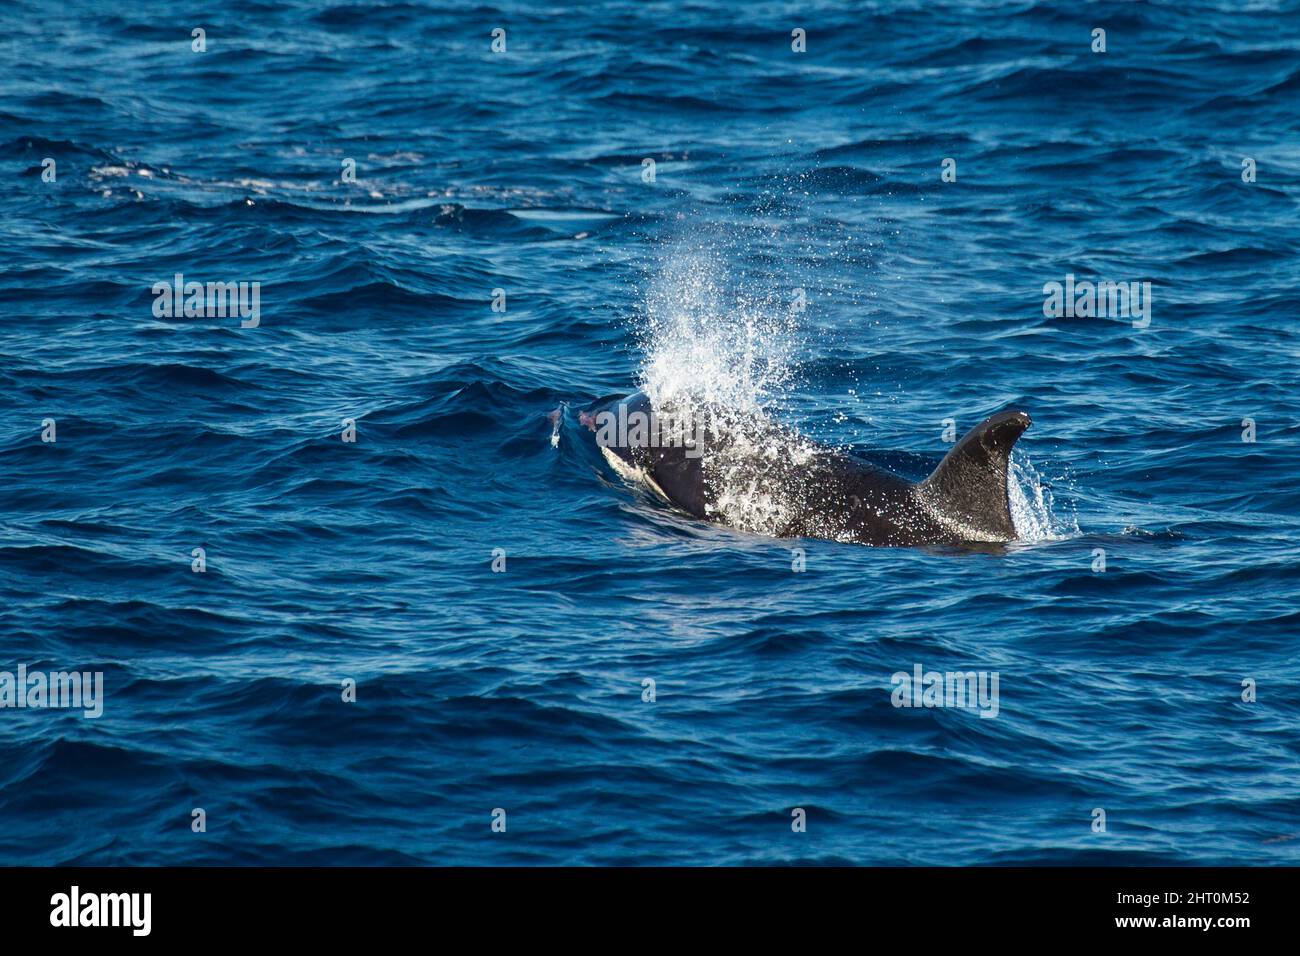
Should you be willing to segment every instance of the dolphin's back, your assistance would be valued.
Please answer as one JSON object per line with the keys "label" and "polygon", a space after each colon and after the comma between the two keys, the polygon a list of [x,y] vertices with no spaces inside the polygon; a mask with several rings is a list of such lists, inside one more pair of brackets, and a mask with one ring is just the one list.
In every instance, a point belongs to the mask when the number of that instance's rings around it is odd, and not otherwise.
{"label": "dolphin's back", "polygon": [[[715,428],[703,432],[703,447],[643,443],[621,437],[599,442],[610,463],[628,475],[643,478],[668,501],[694,517],[781,537],[807,536],[882,545],[950,544],[973,542],[1006,542],[1016,537],[1007,494],[1008,457],[1016,440],[1031,423],[1027,413],[1007,410],[988,419],[966,434],[923,482],[916,484],[843,451],[816,445],[780,425],[748,423],[740,436]],[[651,416],[651,402],[642,392],[591,406],[599,413],[628,417],[635,412]],[[583,419],[596,431],[592,416]]]}

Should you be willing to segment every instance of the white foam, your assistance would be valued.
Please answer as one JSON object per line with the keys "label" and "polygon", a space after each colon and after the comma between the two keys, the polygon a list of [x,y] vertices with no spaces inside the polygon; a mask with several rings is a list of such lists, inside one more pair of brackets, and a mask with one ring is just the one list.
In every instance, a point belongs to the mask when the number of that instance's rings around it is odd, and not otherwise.
{"label": "white foam", "polygon": [[774,293],[757,296],[731,280],[723,245],[698,244],[671,248],[646,298],[638,337],[645,356],[638,383],[656,409],[670,409],[716,427],[710,433],[726,435],[725,444],[713,443],[704,463],[706,479],[715,492],[716,509],[726,524],[741,530],[773,535],[790,520],[792,507],[799,505],[768,482],[755,480],[755,474],[781,471],[781,463],[801,464],[812,451],[808,443],[774,433],[770,412],[781,405],[794,374],[798,316]]}
{"label": "white foam", "polygon": [[1009,462],[1007,481],[1010,510],[1018,538],[1023,541],[1032,542],[1060,540],[1081,535],[1076,516],[1072,509],[1066,514],[1064,507],[1059,514],[1050,482],[1044,481],[1026,453],[1019,449],[1014,449]]}

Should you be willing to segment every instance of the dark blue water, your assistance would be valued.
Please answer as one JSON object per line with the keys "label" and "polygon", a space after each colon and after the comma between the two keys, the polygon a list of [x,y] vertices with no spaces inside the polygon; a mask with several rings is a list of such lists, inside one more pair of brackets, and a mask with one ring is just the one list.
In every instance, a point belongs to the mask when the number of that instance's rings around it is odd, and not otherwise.
{"label": "dark blue water", "polygon": [[[138,4],[10,1],[0,11],[0,171],[4,188],[0,434],[0,669],[103,671],[103,713],[0,708],[0,863],[643,864],[1300,863],[1300,388],[1300,5],[1286,3],[604,4],[493,6],[345,3]],[[690,521],[613,475],[576,416],[596,396],[637,387],[699,389],[924,474],[945,452],[945,418],[960,432],[1007,405],[1031,413],[1012,484],[1023,542],[987,551],[896,549],[762,536],[761,488],[749,532]],[[999,712],[891,706],[892,673],[922,669],[998,672]],[[1149,318],[1044,315],[1044,285],[1066,278],[1152,283]],[[213,315],[155,316],[153,285],[191,281],[260,283],[259,324]]]}

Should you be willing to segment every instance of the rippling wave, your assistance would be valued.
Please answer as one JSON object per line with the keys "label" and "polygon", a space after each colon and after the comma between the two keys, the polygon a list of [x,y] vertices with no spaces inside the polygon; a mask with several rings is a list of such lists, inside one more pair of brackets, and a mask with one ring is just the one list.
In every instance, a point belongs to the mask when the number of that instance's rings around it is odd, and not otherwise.
{"label": "rippling wave", "polygon": [[[1300,667],[1297,333],[1300,59],[1295,2],[879,4],[497,7],[385,3],[249,3],[203,14],[71,0],[57,17],[24,0],[1,10],[0,168],[7,177],[0,439],[0,670],[103,672],[104,711],[0,708],[0,862],[105,864],[1298,863]],[[705,394],[916,477],[934,468],[956,433],[1009,405],[1034,416],[1013,460],[1012,503],[1021,542],[992,554],[779,539],[690,520],[612,473],[576,417],[596,397],[642,388],[659,396]],[[894,676],[916,667],[1000,675],[997,718],[958,708],[893,706]],[[1045,283],[1150,282],[1150,321],[1044,312]],[[260,283],[260,317],[156,314],[153,288],[184,281]]]}

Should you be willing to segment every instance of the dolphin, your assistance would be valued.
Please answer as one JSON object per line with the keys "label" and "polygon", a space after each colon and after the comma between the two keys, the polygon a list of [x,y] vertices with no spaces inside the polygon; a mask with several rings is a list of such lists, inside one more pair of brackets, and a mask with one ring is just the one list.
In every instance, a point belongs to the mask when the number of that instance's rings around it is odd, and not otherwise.
{"label": "dolphin", "polygon": [[967,432],[925,480],[914,483],[844,450],[819,444],[758,414],[703,414],[689,407],[655,408],[643,392],[597,400],[579,415],[579,422],[595,432],[601,451],[614,470],[627,479],[643,482],[664,501],[695,518],[778,537],[812,537],[880,546],[961,545],[1010,542],[1016,538],[1007,489],[1008,459],[1014,444],[1031,423],[1029,414],[1012,408],[993,415]]}

